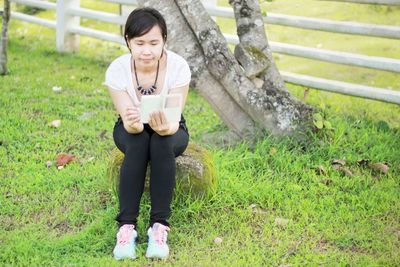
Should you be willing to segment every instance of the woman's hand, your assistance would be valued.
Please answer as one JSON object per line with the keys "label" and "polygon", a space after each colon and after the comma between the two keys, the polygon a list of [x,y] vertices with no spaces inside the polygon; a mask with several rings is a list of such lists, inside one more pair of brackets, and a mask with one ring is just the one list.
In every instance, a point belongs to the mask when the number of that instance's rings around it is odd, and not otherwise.
{"label": "woman's hand", "polygon": [[138,133],[142,132],[144,127],[143,125],[144,124],[140,122],[140,109],[136,107],[128,107],[125,109],[124,116],[125,120],[124,121],[124,125],[126,130],[130,133]]}
{"label": "woman's hand", "polygon": [[176,127],[171,127],[171,125],[168,121],[163,111],[157,111],[152,113],[151,113],[149,117],[149,126],[156,132],[160,135],[163,136],[167,135],[171,135],[175,133],[177,129],[173,129]]}

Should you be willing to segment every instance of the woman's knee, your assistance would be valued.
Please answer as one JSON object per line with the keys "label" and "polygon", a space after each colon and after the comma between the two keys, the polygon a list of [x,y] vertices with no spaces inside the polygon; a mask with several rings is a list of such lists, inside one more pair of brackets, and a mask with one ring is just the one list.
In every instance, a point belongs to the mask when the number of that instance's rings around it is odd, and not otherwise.
{"label": "woman's knee", "polygon": [[151,152],[171,152],[173,151],[173,147],[172,140],[171,136],[160,136],[159,134],[155,133],[151,136],[150,143],[150,148]]}
{"label": "woman's knee", "polygon": [[149,134],[145,131],[142,132],[137,134],[129,134],[127,138],[127,145],[130,146],[142,146],[148,148],[149,144],[150,138]]}
{"label": "woman's knee", "polygon": [[123,134],[118,136],[119,138],[118,143],[122,144],[125,148],[125,150],[130,149],[147,149],[149,145],[150,138],[148,133],[145,131],[142,132],[137,134],[131,134],[127,132]]}

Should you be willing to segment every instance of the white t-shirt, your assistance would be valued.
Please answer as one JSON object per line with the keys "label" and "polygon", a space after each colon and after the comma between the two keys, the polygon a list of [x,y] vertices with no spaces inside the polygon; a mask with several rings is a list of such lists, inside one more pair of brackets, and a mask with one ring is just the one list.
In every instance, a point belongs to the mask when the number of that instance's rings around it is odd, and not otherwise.
{"label": "white t-shirt", "polygon": [[[137,97],[134,87],[131,69],[131,54],[125,54],[115,59],[109,66],[106,71],[104,85],[108,86],[116,90],[126,91],[132,100],[135,106],[139,106],[140,102]],[[185,59],[179,55],[169,50],[164,49],[167,56],[166,74],[164,79],[164,83],[160,94],[167,95],[169,89],[180,87],[190,84],[191,74],[189,66]]]}

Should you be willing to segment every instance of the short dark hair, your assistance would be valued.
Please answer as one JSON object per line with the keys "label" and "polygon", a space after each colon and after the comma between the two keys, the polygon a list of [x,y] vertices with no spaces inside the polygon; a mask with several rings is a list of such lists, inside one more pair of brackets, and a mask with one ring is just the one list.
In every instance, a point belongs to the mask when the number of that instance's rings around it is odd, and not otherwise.
{"label": "short dark hair", "polygon": [[127,19],[125,26],[124,38],[129,50],[128,41],[133,38],[142,36],[149,32],[156,24],[160,27],[163,40],[166,42],[167,38],[167,28],[166,23],[164,18],[159,11],[153,8],[147,7],[142,8],[137,8],[131,12]]}

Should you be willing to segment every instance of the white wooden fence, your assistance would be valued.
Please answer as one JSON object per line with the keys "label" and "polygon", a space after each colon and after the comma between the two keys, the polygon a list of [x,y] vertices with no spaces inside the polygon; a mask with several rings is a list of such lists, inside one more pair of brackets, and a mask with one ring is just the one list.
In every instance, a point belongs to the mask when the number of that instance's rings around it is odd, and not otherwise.
{"label": "white wooden fence", "polygon": [[[125,45],[123,37],[119,34],[113,34],[80,26],[80,18],[87,18],[119,25],[124,25],[127,15],[120,15],[80,8],[80,0],[59,0],[55,3],[37,0],[11,0],[12,2],[34,7],[55,10],[57,14],[56,22],[16,12],[11,13],[12,18],[29,22],[56,29],[56,46],[58,51],[63,52],[79,50],[79,36],[85,36],[118,43]],[[400,26],[388,26],[351,22],[345,22],[269,13],[264,18],[265,23],[315,30],[358,35],[371,36],[394,39],[400,39]],[[270,42],[270,47],[273,52],[324,61],[400,73],[400,59],[370,56],[300,46],[286,43]],[[396,91],[325,79],[281,71],[284,81],[313,88],[333,92],[392,103],[400,104],[400,92]],[[202,0],[204,5],[211,16],[220,17],[235,18],[231,8],[218,7],[215,0]],[[335,0],[342,2],[351,2],[390,5],[400,5],[400,0]],[[123,5],[135,5],[137,0],[102,0],[108,2],[117,3]],[[234,35],[224,34],[228,42],[234,44],[238,43],[238,37]]]}

